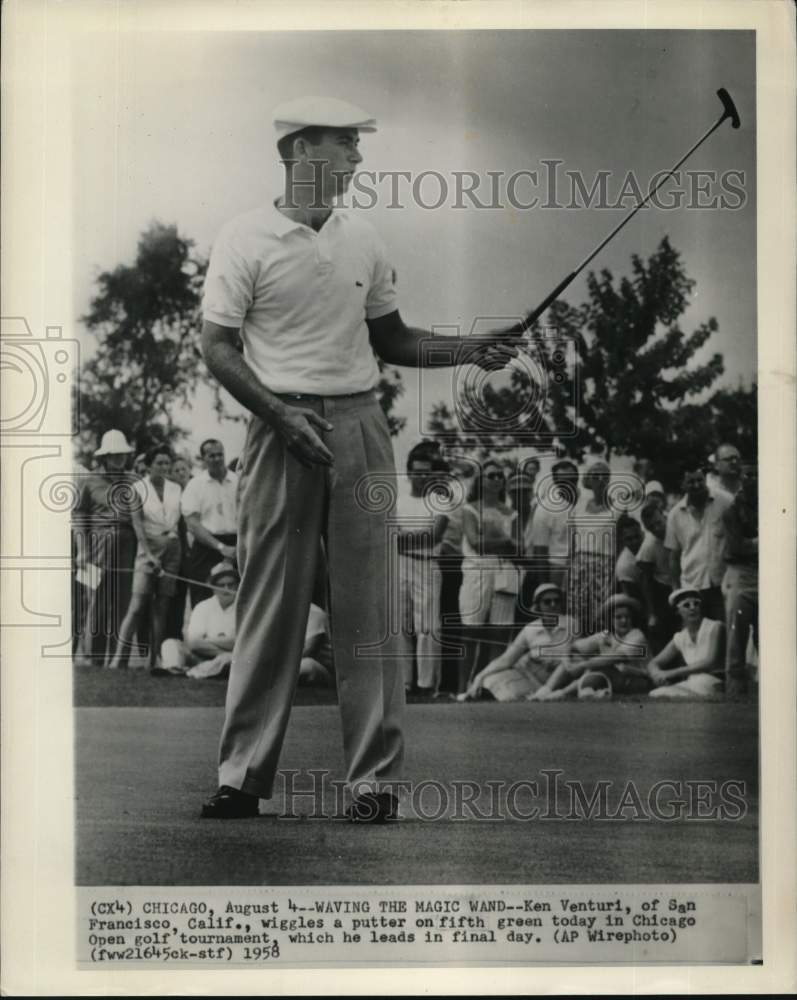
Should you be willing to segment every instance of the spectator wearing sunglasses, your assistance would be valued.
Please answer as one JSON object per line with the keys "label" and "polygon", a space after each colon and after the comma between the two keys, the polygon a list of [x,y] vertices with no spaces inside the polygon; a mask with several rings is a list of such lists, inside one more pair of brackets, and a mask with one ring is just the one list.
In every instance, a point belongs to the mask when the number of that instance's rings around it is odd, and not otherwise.
{"label": "spectator wearing sunglasses", "polygon": [[477,699],[485,691],[497,701],[517,701],[527,699],[546,684],[562,660],[568,657],[574,632],[574,622],[563,613],[563,591],[554,583],[543,583],[534,592],[532,610],[539,619],[526,625],[504,652],[490,663],[473,678],[464,696],[460,696],[460,700]]}
{"label": "spectator wearing sunglasses", "polygon": [[517,514],[506,501],[505,475],[501,466],[493,460],[487,460],[480,473],[475,476],[467,503],[463,508],[463,560],[462,567],[463,581],[460,589],[459,602],[461,620],[465,625],[510,624],[514,623],[515,607],[519,586],[519,570],[510,557],[516,554],[514,524]]}
{"label": "spectator wearing sunglasses", "polygon": [[648,672],[655,687],[649,697],[679,699],[711,696],[720,692],[725,669],[725,626],[722,622],[704,618],[700,592],[693,588],[683,588],[672,592],[669,602],[681,619],[683,627],[648,665]]}

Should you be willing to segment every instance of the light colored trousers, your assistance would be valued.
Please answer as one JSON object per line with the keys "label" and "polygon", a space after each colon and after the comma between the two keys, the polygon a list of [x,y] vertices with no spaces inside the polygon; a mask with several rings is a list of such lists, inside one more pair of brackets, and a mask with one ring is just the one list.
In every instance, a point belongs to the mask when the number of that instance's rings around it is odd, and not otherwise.
{"label": "light colored trousers", "polygon": [[440,681],[441,662],[440,623],[440,599],[441,575],[436,560],[401,555],[399,559],[399,591],[401,622],[401,632],[396,641],[404,664],[404,686],[411,687],[413,676],[413,657],[417,665],[417,682],[420,687],[438,689]]}
{"label": "light colored trousers", "polygon": [[753,628],[755,640],[758,641],[758,565],[748,566],[734,564],[727,567],[722,586],[726,612],[726,678],[746,678],[747,674],[746,654],[750,629]]}
{"label": "light colored trousers", "polygon": [[334,426],[322,436],[335,457],[334,467],[305,467],[287,451],[281,437],[257,417],[250,420],[240,473],[238,555],[241,578],[236,607],[237,628],[220,749],[219,782],[263,798],[271,797],[298,676],[321,539],[325,542],[329,579],[330,619],[347,776],[350,786],[377,788],[399,778],[403,757],[404,666],[388,646],[387,543],[385,520],[392,509],[387,490],[378,488],[378,475],[396,479],[387,421],[373,392],[337,397],[281,396],[286,403],[312,409]]}

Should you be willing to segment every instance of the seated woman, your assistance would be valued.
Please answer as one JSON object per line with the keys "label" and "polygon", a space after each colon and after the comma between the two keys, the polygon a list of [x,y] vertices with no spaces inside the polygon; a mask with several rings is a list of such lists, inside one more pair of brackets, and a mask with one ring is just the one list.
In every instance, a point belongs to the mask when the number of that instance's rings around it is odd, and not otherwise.
{"label": "seated woman", "polygon": [[612,628],[572,642],[570,657],[560,663],[546,684],[528,700],[559,700],[569,696],[602,697],[613,693],[632,694],[648,692],[650,684],[646,666],[648,653],[646,635],[635,625],[641,614],[641,607],[634,598],[623,594],[616,594],[606,600],[602,607],[602,614],[612,621]]}
{"label": "seated woman", "polygon": [[684,626],[682,630],[676,633],[664,649],[653,658],[648,667],[649,676],[655,686],[649,695],[654,698],[675,698],[708,697],[721,691],[724,668],[725,624],[704,617],[700,595],[695,589],[681,588],[670,594],[669,602],[676,610]]}
{"label": "seated woman", "polygon": [[531,609],[540,619],[525,626],[501,656],[492,661],[474,677],[464,695],[459,696],[460,701],[478,698],[485,691],[497,701],[517,701],[526,699],[544,684],[561,659],[568,655],[574,630],[574,623],[570,617],[563,614],[563,592],[554,583],[545,583],[536,588]]}

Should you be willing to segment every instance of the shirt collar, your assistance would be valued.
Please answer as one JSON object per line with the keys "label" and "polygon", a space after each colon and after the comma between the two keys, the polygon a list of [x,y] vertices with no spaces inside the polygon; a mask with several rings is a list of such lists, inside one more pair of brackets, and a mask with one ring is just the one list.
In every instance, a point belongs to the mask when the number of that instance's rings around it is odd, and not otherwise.
{"label": "shirt collar", "polygon": [[[212,477],[207,469],[205,469],[202,474],[206,482],[215,481],[220,482]],[[230,480],[231,475],[229,469],[226,469],[224,478],[220,483],[224,483]]]}
{"label": "shirt collar", "polygon": [[[270,224],[275,234],[280,237],[296,230],[301,231],[307,231],[315,235],[319,235],[316,231],[302,223],[291,220],[280,211],[276,205],[276,198],[268,203],[267,210]],[[325,224],[324,229],[334,221],[341,219],[341,214],[337,208],[333,207],[329,218]]]}

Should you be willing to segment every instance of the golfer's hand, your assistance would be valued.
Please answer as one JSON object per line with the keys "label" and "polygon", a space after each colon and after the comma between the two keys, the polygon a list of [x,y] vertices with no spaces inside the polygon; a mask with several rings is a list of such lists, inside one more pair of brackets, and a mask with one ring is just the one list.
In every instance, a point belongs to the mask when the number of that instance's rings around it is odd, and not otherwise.
{"label": "golfer's hand", "polygon": [[479,335],[480,346],[474,350],[473,356],[469,361],[485,371],[496,371],[507,367],[511,360],[518,356],[522,341],[520,336],[507,334],[499,331],[494,331],[489,333]]}
{"label": "golfer's hand", "polygon": [[147,553],[146,557],[147,561],[154,571],[155,570],[157,572],[161,570],[161,562],[159,558],[155,556],[151,553]]}
{"label": "golfer's hand", "polygon": [[234,546],[222,544],[219,549],[220,554],[226,559],[235,562],[236,558],[236,550]]}
{"label": "golfer's hand", "polygon": [[316,465],[332,466],[334,457],[317,432],[332,430],[332,425],[312,410],[298,407],[289,407],[279,420],[276,426],[292,455],[307,468]]}
{"label": "golfer's hand", "polygon": [[648,619],[648,629],[652,630],[658,627],[659,623],[659,619],[655,614],[651,614]]}

